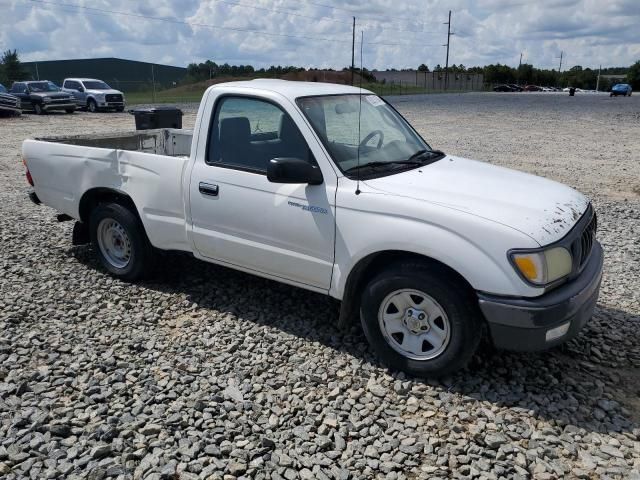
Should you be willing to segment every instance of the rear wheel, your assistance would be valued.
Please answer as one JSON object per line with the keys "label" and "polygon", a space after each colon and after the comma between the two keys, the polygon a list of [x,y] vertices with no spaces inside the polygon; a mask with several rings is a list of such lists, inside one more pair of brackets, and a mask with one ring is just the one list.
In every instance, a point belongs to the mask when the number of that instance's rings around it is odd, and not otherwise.
{"label": "rear wheel", "polygon": [[117,203],[99,204],[90,215],[90,228],[92,242],[97,251],[102,264],[111,273],[120,278],[131,281],[143,277],[148,270],[152,260],[152,249],[141,222],[137,216],[127,208]]}
{"label": "rear wheel", "polygon": [[94,113],[98,111],[98,109],[96,101],[92,99],[89,99],[87,103],[87,107],[88,111]]}
{"label": "rear wheel", "polygon": [[361,322],[368,341],[384,363],[394,368],[419,377],[437,377],[451,373],[463,367],[471,358],[477,349],[481,336],[481,317],[467,286],[444,270],[419,263],[401,263],[375,277],[364,290],[361,306]]}
{"label": "rear wheel", "polygon": [[42,115],[44,112],[44,110],[41,104],[37,103],[35,103],[34,106],[34,110],[37,115]]}

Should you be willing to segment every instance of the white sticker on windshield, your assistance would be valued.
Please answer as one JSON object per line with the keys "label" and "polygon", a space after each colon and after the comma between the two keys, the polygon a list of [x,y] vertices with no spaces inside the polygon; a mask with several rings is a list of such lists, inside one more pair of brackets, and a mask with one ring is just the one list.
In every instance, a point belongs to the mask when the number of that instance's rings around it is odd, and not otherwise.
{"label": "white sticker on windshield", "polygon": [[365,98],[369,103],[375,107],[382,105],[385,103],[382,99],[375,95],[367,95]]}

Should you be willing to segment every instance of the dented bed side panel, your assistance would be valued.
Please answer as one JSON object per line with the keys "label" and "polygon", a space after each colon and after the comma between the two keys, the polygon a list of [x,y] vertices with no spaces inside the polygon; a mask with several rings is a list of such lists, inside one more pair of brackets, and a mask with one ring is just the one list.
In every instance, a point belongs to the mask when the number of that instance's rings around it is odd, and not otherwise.
{"label": "dented bed side panel", "polygon": [[72,145],[34,140],[26,140],[23,145],[23,154],[35,183],[35,190],[42,203],[79,220],[79,204],[84,193],[94,188],[108,188],[128,195],[136,206],[152,245],[163,249],[192,250],[187,240],[184,207],[182,196],[182,179],[188,158],[114,149]]}

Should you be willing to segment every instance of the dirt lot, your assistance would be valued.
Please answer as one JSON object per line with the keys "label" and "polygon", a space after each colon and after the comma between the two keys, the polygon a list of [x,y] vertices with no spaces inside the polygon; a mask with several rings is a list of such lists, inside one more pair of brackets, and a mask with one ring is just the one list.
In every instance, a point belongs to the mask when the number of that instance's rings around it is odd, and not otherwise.
{"label": "dirt lot", "polygon": [[[112,279],[101,269],[91,248],[70,246],[71,223],[57,224],[50,209],[29,204],[20,153],[21,141],[31,137],[133,129],[133,118],[127,114],[58,114],[0,119],[0,478],[262,478],[266,479],[431,478],[640,478],[640,96],[613,98],[604,95],[514,94],[462,94],[396,98],[392,101],[433,146],[449,153],[483,160],[561,181],[589,194],[599,215],[599,238],[607,252],[603,285],[595,317],[579,337],[562,348],[539,354],[511,354],[483,348],[466,371],[441,381],[421,381],[387,370],[376,362],[357,328],[345,333],[335,327],[336,306],[324,297],[170,254],[154,279],[133,286]],[[196,106],[185,105],[185,127],[193,126]]]}

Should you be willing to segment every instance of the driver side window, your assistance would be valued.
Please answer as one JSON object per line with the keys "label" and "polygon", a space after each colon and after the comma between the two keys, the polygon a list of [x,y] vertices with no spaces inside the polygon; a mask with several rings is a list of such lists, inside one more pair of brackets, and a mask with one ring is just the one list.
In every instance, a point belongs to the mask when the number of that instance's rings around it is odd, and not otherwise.
{"label": "driver side window", "polygon": [[209,136],[209,145],[206,162],[211,165],[217,165],[264,174],[271,159],[281,157],[292,157],[315,163],[307,143],[290,116],[275,104],[254,98],[227,96],[218,100]]}

